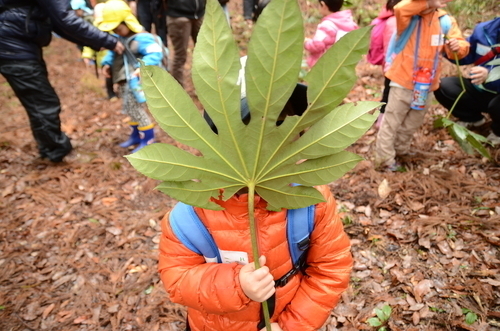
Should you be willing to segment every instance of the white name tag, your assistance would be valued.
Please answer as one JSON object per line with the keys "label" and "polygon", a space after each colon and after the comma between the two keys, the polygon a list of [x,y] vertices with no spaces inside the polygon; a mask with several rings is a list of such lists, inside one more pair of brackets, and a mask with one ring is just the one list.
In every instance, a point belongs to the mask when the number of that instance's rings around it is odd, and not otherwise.
{"label": "white name tag", "polygon": [[162,52],[162,49],[160,45],[155,43],[156,44],[151,44],[146,47],[145,52],[148,54],[158,52]]}
{"label": "white name tag", "polygon": [[438,34],[436,35],[432,35],[431,38],[431,46],[439,46],[443,45],[444,37],[443,39],[443,34]]}
{"label": "white name tag", "polygon": [[240,264],[244,265],[248,264],[249,258],[248,260],[248,255],[246,252],[230,251],[219,250],[222,261],[222,263],[229,263],[236,262]]}
{"label": "white name tag", "polygon": [[476,53],[481,56],[483,56],[487,54],[491,49],[489,46],[483,45],[478,43],[476,49]]}

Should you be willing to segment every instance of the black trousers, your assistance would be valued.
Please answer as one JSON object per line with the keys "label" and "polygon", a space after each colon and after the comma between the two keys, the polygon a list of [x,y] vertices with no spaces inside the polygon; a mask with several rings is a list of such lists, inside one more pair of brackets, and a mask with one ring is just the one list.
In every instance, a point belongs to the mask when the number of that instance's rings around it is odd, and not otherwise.
{"label": "black trousers", "polygon": [[161,38],[165,47],[167,47],[167,36],[166,13],[166,9],[163,5],[161,0],[138,0],[137,3],[137,17],[140,23],[148,32],[152,32],[152,25],[155,24],[155,31],[157,35]]}
{"label": "black trousers", "polygon": [[54,162],[59,162],[71,151],[72,147],[69,139],[61,130],[61,124],[59,115],[61,110],[60,100],[48,79],[48,74],[45,62],[42,60],[0,60],[0,72],[6,79],[27,112],[29,119],[32,132],[41,156],[46,157]]}
{"label": "black trousers", "polygon": [[[452,113],[458,119],[465,122],[475,122],[481,120],[483,117],[482,113],[488,113],[492,120],[491,129],[495,135],[500,136],[500,95],[477,89],[469,79],[464,78],[464,83],[466,91],[457,103]],[[439,103],[449,110],[452,108],[455,101],[462,91],[462,87],[460,83],[459,77],[446,77],[441,80],[439,89],[434,92],[434,94]]]}

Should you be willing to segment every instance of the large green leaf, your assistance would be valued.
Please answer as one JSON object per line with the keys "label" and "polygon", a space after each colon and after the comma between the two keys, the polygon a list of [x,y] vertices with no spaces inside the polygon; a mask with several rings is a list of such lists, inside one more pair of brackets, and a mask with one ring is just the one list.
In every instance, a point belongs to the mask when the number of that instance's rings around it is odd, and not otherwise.
{"label": "large green leaf", "polygon": [[475,151],[479,153],[482,156],[487,158],[491,160],[492,158],[488,150],[484,147],[483,143],[487,143],[487,139],[483,136],[473,132],[462,126],[454,122],[447,118],[443,117],[439,117],[439,118],[435,120],[433,124],[434,128],[446,128],[451,137],[457,142],[464,152],[468,154],[473,155]]}
{"label": "large green leaf", "polygon": [[250,195],[255,192],[268,202],[268,209],[299,208],[323,201],[323,196],[312,186],[331,183],[353,168],[361,158],[344,150],[368,130],[377,116],[376,108],[381,104],[373,102],[350,103],[339,106],[356,81],[355,66],[367,50],[370,29],[365,28],[350,32],[325,53],[306,77],[308,107],[302,116],[289,116],[278,126],[277,119],[297,84],[302,61],[304,32],[301,12],[296,0],[273,0],[265,9],[256,25],[249,44],[246,71],[246,92],[251,119],[246,125],[241,121],[240,98],[240,87],[237,83],[240,68],[238,50],[220,5],[214,0],[208,0],[204,20],[193,55],[193,80],[199,100],[217,128],[217,133],[213,132],[187,93],[168,73],[156,67],[142,67],[141,72],[148,105],[157,122],[172,138],[199,151],[196,156],[175,146],[163,144],[153,144],[127,157],[132,165],[145,175],[163,181],[157,188],[176,199],[202,208],[221,209],[212,199],[227,199],[242,188],[247,187]]}

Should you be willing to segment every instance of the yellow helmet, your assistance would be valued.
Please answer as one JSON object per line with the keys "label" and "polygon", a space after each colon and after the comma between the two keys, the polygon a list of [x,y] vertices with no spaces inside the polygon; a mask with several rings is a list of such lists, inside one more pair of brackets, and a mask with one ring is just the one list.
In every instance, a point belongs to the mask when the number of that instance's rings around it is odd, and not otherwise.
{"label": "yellow helmet", "polygon": [[137,19],[132,13],[130,8],[127,3],[122,0],[108,0],[104,5],[102,11],[102,21],[97,25],[100,30],[108,32],[114,30],[120,23],[124,22],[130,30],[136,33],[142,32],[144,29],[140,24]]}

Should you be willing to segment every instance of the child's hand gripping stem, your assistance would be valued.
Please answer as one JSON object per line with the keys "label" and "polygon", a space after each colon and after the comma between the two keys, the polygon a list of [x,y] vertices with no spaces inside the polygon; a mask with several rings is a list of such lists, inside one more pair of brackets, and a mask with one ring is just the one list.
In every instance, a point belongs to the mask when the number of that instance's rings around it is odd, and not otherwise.
{"label": "child's hand gripping stem", "polygon": [[269,267],[265,266],[266,260],[265,256],[261,256],[259,259],[259,263],[261,267],[257,269],[256,263],[250,263],[242,267],[239,274],[239,279],[241,287],[246,296],[252,300],[258,302],[262,302],[266,300],[275,293],[275,283],[272,276],[269,271]]}

